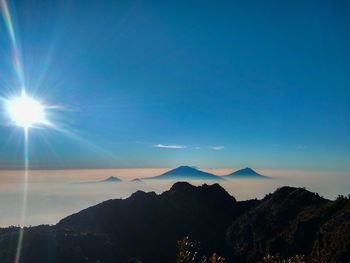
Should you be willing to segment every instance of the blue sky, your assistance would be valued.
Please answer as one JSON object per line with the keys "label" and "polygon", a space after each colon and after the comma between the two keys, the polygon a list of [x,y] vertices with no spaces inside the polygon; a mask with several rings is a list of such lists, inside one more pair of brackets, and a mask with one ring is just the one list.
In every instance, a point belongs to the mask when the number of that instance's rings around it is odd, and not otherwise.
{"label": "blue sky", "polygon": [[[30,162],[32,168],[109,168],[132,167],[172,167],[185,164],[208,168],[253,167],[263,169],[350,170],[350,61],[350,5],[348,1],[130,1],[23,1],[8,1],[13,21],[22,63],[27,92],[47,104],[60,105],[63,109],[49,112],[50,119],[61,129],[30,129]],[[23,161],[23,131],[18,127],[8,126],[3,115],[0,130],[0,169],[21,168]],[[11,62],[11,47],[4,20],[0,21],[0,82],[1,96],[5,97],[20,91]]]}

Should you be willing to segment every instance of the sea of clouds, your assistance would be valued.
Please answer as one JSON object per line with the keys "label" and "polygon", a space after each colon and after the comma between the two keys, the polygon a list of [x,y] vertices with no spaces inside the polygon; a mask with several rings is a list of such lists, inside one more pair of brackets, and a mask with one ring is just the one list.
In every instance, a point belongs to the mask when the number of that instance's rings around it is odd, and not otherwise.
{"label": "sea of clouds", "polygon": [[[147,180],[140,182],[130,182],[134,178],[153,176],[160,174],[169,169],[115,169],[113,170],[62,170],[40,171],[30,171],[28,182],[28,192],[26,200],[26,210],[25,225],[54,224],[64,217],[106,200],[118,198],[127,198],[136,190],[153,191],[159,194],[169,189],[176,181],[165,181]],[[233,179],[217,182],[238,200],[245,200],[255,198],[263,198],[265,194],[272,192],[277,188],[284,185],[304,187],[310,191],[317,192],[322,196],[331,199],[337,198],[337,194],[350,195],[350,172],[326,172],[292,171],[262,170],[258,172],[277,178],[273,180],[245,179]],[[0,227],[20,224],[23,205],[23,171],[0,171]],[[93,182],[105,179],[110,176],[120,177],[124,182],[102,183],[81,183],[85,182]],[[220,176],[233,170],[221,169],[209,171]],[[213,184],[213,181],[190,181],[193,185]]]}

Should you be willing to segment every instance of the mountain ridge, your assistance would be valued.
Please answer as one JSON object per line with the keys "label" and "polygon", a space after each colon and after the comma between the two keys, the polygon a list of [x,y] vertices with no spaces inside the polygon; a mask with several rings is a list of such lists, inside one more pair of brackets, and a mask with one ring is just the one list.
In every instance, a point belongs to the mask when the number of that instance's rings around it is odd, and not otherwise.
{"label": "mountain ridge", "polygon": [[[40,226],[24,228],[20,263],[95,263],[136,262],[153,263],[174,262],[177,250],[176,242],[188,236],[201,242],[201,255],[210,255],[214,252],[227,258],[228,262],[243,263],[255,263],[260,261],[265,254],[279,254],[283,257],[299,254],[306,255],[306,262],[315,262],[346,263],[350,255],[350,198],[340,197],[334,201],[328,200],[303,188],[283,186],[260,200],[238,201],[217,183],[210,185],[194,186],[186,182],[177,182],[168,190],[162,193],[137,191],[125,199],[112,199],[90,207],[64,218],[54,226]],[[0,228],[0,257],[3,263],[12,263],[15,256],[19,231],[18,227]]]}

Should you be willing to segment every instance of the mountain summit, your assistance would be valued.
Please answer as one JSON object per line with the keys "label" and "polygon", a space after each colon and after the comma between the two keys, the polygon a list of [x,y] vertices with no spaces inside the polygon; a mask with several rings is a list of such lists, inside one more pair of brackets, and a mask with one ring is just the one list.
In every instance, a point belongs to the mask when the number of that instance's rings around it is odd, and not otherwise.
{"label": "mountain summit", "polygon": [[84,184],[84,185],[88,184],[92,184],[107,183],[121,182],[123,181],[119,178],[117,177],[111,176],[107,178],[102,180],[96,181],[92,181],[78,182],[73,184]]}
{"label": "mountain summit", "polygon": [[99,181],[100,182],[121,182],[122,180],[120,178],[112,176],[109,177],[103,180]]}
{"label": "mountain summit", "polygon": [[223,178],[210,173],[204,172],[194,168],[187,166],[181,166],[160,175],[154,177],[146,178],[143,179],[149,179],[168,180],[219,180],[223,180]]}
{"label": "mountain summit", "polygon": [[268,177],[258,173],[252,169],[248,167],[247,168],[241,169],[234,172],[228,175],[224,176],[226,178],[262,178],[266,179],[270,177]]}

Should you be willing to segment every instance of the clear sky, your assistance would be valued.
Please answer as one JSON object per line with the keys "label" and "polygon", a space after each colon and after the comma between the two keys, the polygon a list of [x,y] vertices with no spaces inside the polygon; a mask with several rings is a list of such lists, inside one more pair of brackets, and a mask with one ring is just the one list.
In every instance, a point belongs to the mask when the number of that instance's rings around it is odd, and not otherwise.
{"label": "clear sky", "polygon": [[[20,0],[8,2],[21,59],[27,92],[48,105],[59,105],[61,109],[48,112],[50,119],[59,129],[29,129],[30,168],[112,168],[135,167],[174,167],[178,165],[193,165],[205,168],[232,168],[249,166],[260,169],[350,170],[350,1],[117,1],[59,0],[55,1]],[[23,128],[9,126],[2,111],[0,131],[0,169],[21,168],[23,163]],[[11,47],[5,21],[0,19],[0,96],[5,97],[21,92],[13,68]]]}

